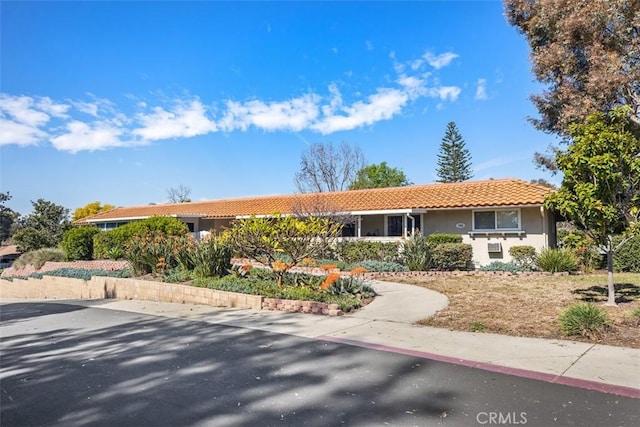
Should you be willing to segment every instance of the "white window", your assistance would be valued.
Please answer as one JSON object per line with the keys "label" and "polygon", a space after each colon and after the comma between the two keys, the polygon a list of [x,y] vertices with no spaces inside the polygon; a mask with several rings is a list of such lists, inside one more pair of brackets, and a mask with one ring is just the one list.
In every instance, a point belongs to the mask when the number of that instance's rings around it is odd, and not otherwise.
{"label": "white window", "polygon": [[502,209],[500,210],[491,210],[473,211],[473,230],[520,230],[520,209]]}

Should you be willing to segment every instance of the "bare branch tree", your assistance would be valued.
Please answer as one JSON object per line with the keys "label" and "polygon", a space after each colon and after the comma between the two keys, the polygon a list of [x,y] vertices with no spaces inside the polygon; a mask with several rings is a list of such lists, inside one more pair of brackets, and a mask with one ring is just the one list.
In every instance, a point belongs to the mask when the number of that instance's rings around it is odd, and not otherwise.
{"label": "bare branch tree", "polygon": [[181,184],[177,187],[172,187],[167,190],[168,201],[171,203],[183,203],[191,201],[190,197],[191,189]]}
{"label": "bare branch tree", "polygon": [[318,192],[327,192],[347,190],[350,184],[356,179],[358,171],[364,167],[364,157],[359,147],[343,142],[337,148],[331,143],[314,143],[302,155],[300,163],[301,167],[295,176],[296,186],[301,193]]}

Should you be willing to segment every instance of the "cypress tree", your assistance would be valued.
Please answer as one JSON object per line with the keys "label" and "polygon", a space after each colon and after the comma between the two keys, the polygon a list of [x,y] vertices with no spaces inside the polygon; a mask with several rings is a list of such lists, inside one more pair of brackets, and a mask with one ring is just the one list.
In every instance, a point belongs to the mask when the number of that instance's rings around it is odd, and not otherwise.
{"label": "cypress tree", "polygon": [[471,156],[468,149],[465,147],[465,143],[456,126],[455,122],[449,122],[440,146],[440,150],[438,157],[437,182],[441,182],[445,183],[452,182],[459,182],[471,179],[473,175],[471,168]]}

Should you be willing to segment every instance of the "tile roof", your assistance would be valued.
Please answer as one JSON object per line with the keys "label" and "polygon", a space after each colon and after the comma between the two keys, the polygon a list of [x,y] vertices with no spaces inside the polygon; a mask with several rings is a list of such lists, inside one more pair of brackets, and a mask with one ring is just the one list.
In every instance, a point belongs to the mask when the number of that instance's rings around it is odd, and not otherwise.
{"label": "tile roof", "polygon": [[234,218],[238,216],[261,215],[268,215],[276,212],[283,213],[322,211],[327,212],[346,212],[412,209],[445,209],[534,205],[542,205],[545,195],[553,190],[546,187],[517,179],[495,179],[497,180],[471,181],[456,183],[442,183],[401,187],[334,192],[251,197],[184,203],[121,207],[95,215],[79,222],[90,222],[145,217],[156,215],[191,215],[209,218]]}

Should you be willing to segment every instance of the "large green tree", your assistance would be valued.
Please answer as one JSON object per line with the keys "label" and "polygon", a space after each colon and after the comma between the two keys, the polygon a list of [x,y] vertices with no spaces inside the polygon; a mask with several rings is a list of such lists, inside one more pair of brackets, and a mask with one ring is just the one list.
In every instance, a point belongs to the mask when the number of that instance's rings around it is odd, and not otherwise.
{"label": "large green tree", "polygon": [[356,179],[349,186],[350,190],[405,186],[413,184],[408,180],[403,171],[397,168],[389,167],[386,162],[381,162],[383,163],[369,165],[359,170]]}
{"label": "large green tree", "polygon": [[[630,118],[632,114],[629,107],[614,109],[610,114],[596,113],[589,116],[584,123],[569,125],[569,133],[572,142],[566,150],[559,150],[554,154],[559,169],[564,175],[561,187],[558,191],[550,194],[545,201],[546,206],[562,214],[587,234],[607,256],[608,287],[608,298],[607,305],[616,305],[613,275],[613,256],[631,236],[640,234],[640,127]],[[622,233],[624,237],[621,241],[614,243],[613,234]]]}
{"label": "large green tree", "polygon": [[531,59],[535,76],[546,88],[544,92],[531,97],[541,117],[532,121],[536,127],[545,131],[565,136],[569,133],[570,124],[584,121],[589,114],[600,111],[606,113],[616,106],[625,105],[631,108],[630,120],[640,124],[640,0],[595,0],[583,1],[561,0],[504,0],[505,12],[508,22],[516,27],[525,37],[531,48]]}
{"label": "large green tree", "polygon": [[473,175],[471,168],[471,156],[461,135],[455,122],[448,122],[445,134],[441,142],[438,158],[437,181],[446,183],[451,182],[459,182],[471,179]]}
{"label": "large green tree", "polygon": [[69,209],[63,207],[52,202],[39,198],[36,202],[31,201],[33,208],[32,213],[19,219],[12,237],[13,242],[24,252],[50,247],[55,247],[61,242],[64,232],[71,227],[69,220]]}
{"label": "large green tree", "polygon": [[0,243],[6,240],[11,236],[11,232],[12,226],[19,216],[19,214],[6,206],[6,202],[7,202],[12,198],[9,192],[4,193],[0,191]]}

